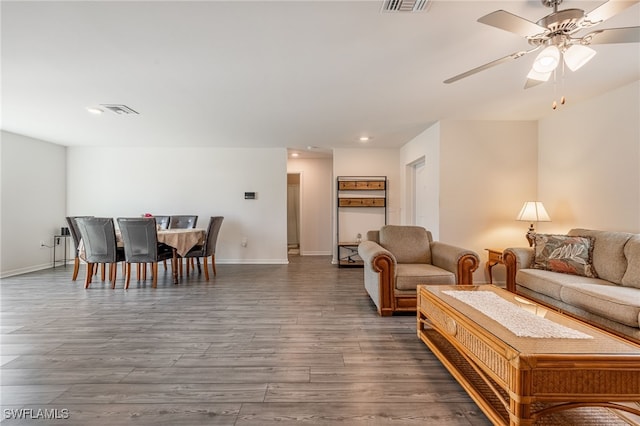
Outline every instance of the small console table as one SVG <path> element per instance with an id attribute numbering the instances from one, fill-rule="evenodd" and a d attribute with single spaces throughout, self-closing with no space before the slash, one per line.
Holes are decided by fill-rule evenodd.
<path id="1" fill-rule="evenodd" d="M 55 268 L 57 263 L 62 263 L 65 268 L 69 259 L 68 256 L 68 243 L 70 235 L 63 235 L 59 234 L 53 236 L 53 268 Z M 60 243 L 62 239 L 64 247 L 63 258 L 58 260 L 56 257 L 56 248 Z"/>

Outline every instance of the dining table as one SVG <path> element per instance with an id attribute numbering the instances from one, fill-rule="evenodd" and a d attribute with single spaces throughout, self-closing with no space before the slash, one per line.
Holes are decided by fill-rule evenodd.
<path id="1" fill-rule="evenodd" d="M 157 230 L 157 241 L 171 247 L 173 252 L 172 263 L 173 283 L 179 284 L 179 264 L 180 258 L 186 255 L 193 247 L 203 244 L 206 237 L 206 230 L 197 228 L 175 228 L 171 229 L 165 229 Z M 116 243 L 120 248 L 124 245 L 120 231 L 116 229 Z M 84 259 L 84 250 L 82 240 L 79 241 L 79 258 Z"/>
<path id="2" fill-rule="evenodd" d="M 171 247 L 173 252 L 172 266 L 173 278 L 174 284 L 178 284 L 179 280 L 178 273 L 178 263 L 181 257 L 185 256 L 192 248 L 198 245 L 202 245 L 206 236 L 206 230 L 195 228 L 179 229 L 181 228 L 176 228 L 172 229 L 157 230 L 157 237 L 158 243 L 163 243 Z"/>

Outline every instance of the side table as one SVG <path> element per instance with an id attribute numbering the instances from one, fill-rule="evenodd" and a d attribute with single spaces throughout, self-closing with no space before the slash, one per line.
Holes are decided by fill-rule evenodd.
<path id="1" fill-rule="evenodd" d="M 57 234 L 59 235 L 54 235 L 53 240 L 53 268 L 55 268 L 57 263 L 62 263 L 65 268 L 69 259 L 68 256 L 68 242 L 71 235 L 67 235 Z M 63 239 L 64 250 L 63 255 L 63 259 L 57 260 L 56 257 L 56 248 L 60 243 Z"/>
<path id="2" fill-rule="evenodd" d="M 492 284 L 492 268 L 499 264 L 504 264 L 503 257 L 502 258 L 503 253 L 503 249 L 497 249 L 487 248 L 488 254 L 488 259 L 486 263 L 485 268 L 489 278 L 489 284 Z"/>

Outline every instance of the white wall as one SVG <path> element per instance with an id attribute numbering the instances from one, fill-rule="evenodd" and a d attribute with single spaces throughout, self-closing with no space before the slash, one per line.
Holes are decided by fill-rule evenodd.
<path id="1" fill-rule="evenodd" d="M 144 213 L 160 214 L 195 214 L 199 216 L 198 227 L 206 227 L 209 216 L 220 215 L 225 217 L 218 239 L 216 255 L 216 263 L 287 263 L 286 216 L 286 149 L 159 148 L 112 148 L 68 147 L 68 199 L 67 210 L 70 215 L 91 215 L 113 217 L 139 216 Z M 244 192 L 257 192 L 257 200 L 244 200 Z M 247 238 L 247 247 L 241 247 L 242 238 Z"/>
<path id="2" fill-rule="evenodd" d="M 336 204 L 336 184 L 335 179 L 339 176 L 387 176 L 387 224 L 400 224 L 400 202 L 402 190 L 399 169 L 399 149 L 354 148 L 352 149 L 335 149 L 333 157 L 333 171 L 334 179 L 332 188 L 334 213 Z M 351 235 L 356 236 L 359 232 L 364 240 L 366 232 L 372 229 L 372 223 L 379 223 L 377 209 L 362 209 L 358 220 L 340 221 L 341 235 Z M 333 239 L 334 263 L 335 261 L 336 230 L 334 220 Z"/>
<path id="3" fill-rule="evenodd" d="M 300 241 L 301 255 L 330 255 L 332 251 L 332 242 L 333 194 L 332 158 L 313 158 L 311 159 L 289 159 L 287 167 L 289 173 L 299 173 L 301 177 L 300 188 Z"/>
<path id="4" fill-rule="evenodd" d="M 524 201 L 537 198 L 537 123 L 532 121 L 455 121 L 447 120 L 431 127 L 401 149 L 401 167 L 405 168 L 417 159 L 424 156 L 428 169 L 422 186 L 434 194 L 427 195 L 433 206 L 429 213 L 434 239 L 451 244 L 473 250 L 480 256 L 481 265 L 474 274 L 474 282 L 485 282 L 486 248 L 502 248 L 527 244 L 524 235 L 529 225 L 514 220 Z M 504 270 L 497 267 L 493 269 L 495 281 L 504 281 Z M 402 202 L 407 203 L 408 196 Z"/>
<path id="5" fill-rule="evenodd" d="M 579 104 L 564 106 L 539 122 L 539 193 L 552 220 L 550 224 L 555 232 L 564 233 L 575 227 L 633 232 L 640 233 L 640 82 L 636 82 Z"/>
<path id="6" fill-rule="evenodd" d="M 19 135 L 2 131 L 0 143 L 1 151 L 1 254 L 1 277 L 52 267 L 52 248 L 40 248 L 40 241 L 45 241 L 47 245 L 53 245 L 53 234 L 60 234 L 60 228 L 66 225 L 65 219 L 66 187 L 66 148 L 61 146 Z M 63 252 L 62 248 L 56 253 L 56 257 Z"/>
<path id="7" fill-rule="evenodd" d="M 423 212 L 425 216 L 422 226 L 431 231 L 434 239 L 439 240 L 440 207 L 439 209 L 440 187 L 440 123 L 436 123 L 401 148 L 400 155 L 401 178 L 403 191 L 401 191 L 401 224 L 415 224 L 412 215 L 412 201 L 414 193 L 411 165 L 417 161 L 424 160 L 426 170 L 421 182 L 416 182 L 417 191 L 425 191 L 422 195 L 425 204 Z"/>

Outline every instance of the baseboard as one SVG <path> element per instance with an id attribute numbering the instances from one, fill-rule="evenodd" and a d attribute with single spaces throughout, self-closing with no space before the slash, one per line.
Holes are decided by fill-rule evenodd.
<path id="1" fill-rule="evenodd" d="M 0 278 L 5 278 L 9 277 L 38 271 L 52 268 L 51 262 L 45 263 L 47 264 L 34 265 L 22 268 L 14 269 L 15 270 L 2 271 L 0 274 Z"/>

